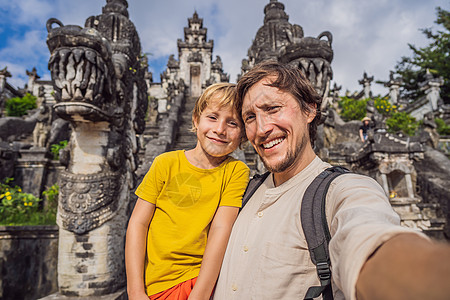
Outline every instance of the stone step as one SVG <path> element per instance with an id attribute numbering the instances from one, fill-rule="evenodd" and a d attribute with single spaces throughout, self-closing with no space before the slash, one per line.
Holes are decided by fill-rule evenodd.
<path id="1" fill-rule="evenodd" d="M 196 144 L 192 144 L 188 143 L 184 144 L 182 143 L 178 143 L 172 147 L 172 150 L 189 150 L 195 148 Z"/>
<path id="2" fill-rule="evenodd" d="M 186 143 L 190 142 L 192 143 L 196 143 L 197 139 L 196 135 L 194 134 L 191 135 L 185 134 L 181 135 L 178 135 L 177 140 L 177 144 L 178 142 L 182 143 L 186 142 Z"/>

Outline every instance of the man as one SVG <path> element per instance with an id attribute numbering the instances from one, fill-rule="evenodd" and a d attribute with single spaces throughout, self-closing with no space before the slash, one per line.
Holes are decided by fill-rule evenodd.
<path id="1" fill-rule="evenodd" d="M 320 106 L 320 97 L 302 73 L 297 69 L 274 62 L 266 62 L 255 67 L 241 78 L 237 86 L 242 115 L 245 123 L 247 136 L 271 174 L 253 195 L 238 217 L 232 231 L 215 292 L 214 300 L 283 299 L 303 299 L 309 287 L 320 285 L 315 266 L 311 261 L 300 220 L 300 203 L 305 190 L 315 177 L 330 165 L 320 160 L 312 150 L 318 121 L 316 108 Z M 326 214 L 332 238 L 329 245 L 332 269 L 332 284 L 334 299 L 448 299 L 450 292 L 450 248 L 446 245 L 437 245 L 418 232 L 399 226 L 399 217 L 392 209 L 381 187 L 371 178 L 355 174 L 345 174 L 335 179 L 330 185 L 327 196 Z"/>

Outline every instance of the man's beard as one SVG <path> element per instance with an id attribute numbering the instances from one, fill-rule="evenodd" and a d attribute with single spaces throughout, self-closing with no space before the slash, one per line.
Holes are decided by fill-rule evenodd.
<path id="1" fill-rule="evenodd" d="M 260 156 L 261 159 L 265 167 L 269 172 L 274 173 L 280 173 L 285 171 L 294 164 L 297 159 L 301 159 L 300 157 L 307 143 L 308 137 L 305 133 L 301 139 L 300 143 L 295 147 L 294 152 L 293 152 L 289 148 L 283 160 L 279 162 L 274 165 L 270 166 L 266 160 Z"/>

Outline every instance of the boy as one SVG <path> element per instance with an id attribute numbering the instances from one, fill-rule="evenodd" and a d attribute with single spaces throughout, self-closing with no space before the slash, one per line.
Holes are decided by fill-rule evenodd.
<path id="1" fill-rule="evenodd" d="M 197 137 L 197 144 L 195 148 L 187 151 L 182 150 L 165 153 L 157 157 L 136 192 L 138 199 L 129 222 L 126 241 L 126 262 L 128 295 L 130 300 L 139 299 L 209 299 L 216 282 L 231 229 L 236 218 L 249 177 L 249 168 L 242 162 L 227 156 L 236 149 L 244 139 L 243 122 L 235 107 L 235 84 L 221 83 L 208 87 L 196 102 L 192 118 Z"/>

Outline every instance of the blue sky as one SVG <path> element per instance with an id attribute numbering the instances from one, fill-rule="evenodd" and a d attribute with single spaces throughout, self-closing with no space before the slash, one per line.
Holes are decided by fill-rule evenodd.
<path id="1" fill-rule="evenodd" d="M 419 29 L 424 28 L 441 29 L 435 23 L 437 6 L 450 11 L 450 0 L 316 0 L 312 1 L 300 0 L 284 0 L 285 10 L 290 17 L 289 22 L 302 26 L 306 36 L 315 37 L 324 31 L 330 31 L 333 35 L 334 58 L 332 64 L 334 75 L 333 81 L 342 86 L 342 93 L 346 90 L 353 92 L 362 88 L 358 83 L 364 72 L 378 80 L 387 80 L 390 72 L 402 56 L 411 56 L 408 43 L 424 47 L 428 42 Z M 258 28 L 262 27 L 264 15 L 263 10 L 269 0 L 188 0 L 167 0 L 163 1 L 145 0 L 129 0 L 129 14 L 140 35 L 143 52 L 150 53 L 149 58 L 150 70 L 155 81 L 159 81 L 160 74 L 164 69 L 170 54 L 178 55 L 177 38 L 183 38 L 183 28 L 187 26 L 187 20 L 196 10 L 203 21 L 204 27 L 208 28 L 208 39 L 214 40 L 214 56 L 221 56 L 225 71 L 231 76 L 230 80 L 234 82 Z M 46 43 L 46 21 L 54 16 L 66 25 L 71 24 L 83 26 L 85 21 L 90 15 L 99 15 L 107 0 L 0 0 L 0 70 L 6 66 L 13 76 L 7 81 L 14 86 L 23 87 L 27 80 L 26 71 L 36 67 L 42 79 L 50 79 L 47 63 L 49 58 L 49 52 Z M 384 94 L 388 91 L 381 85 L 373 83 L 372 90 L 376 93 Z"/>

